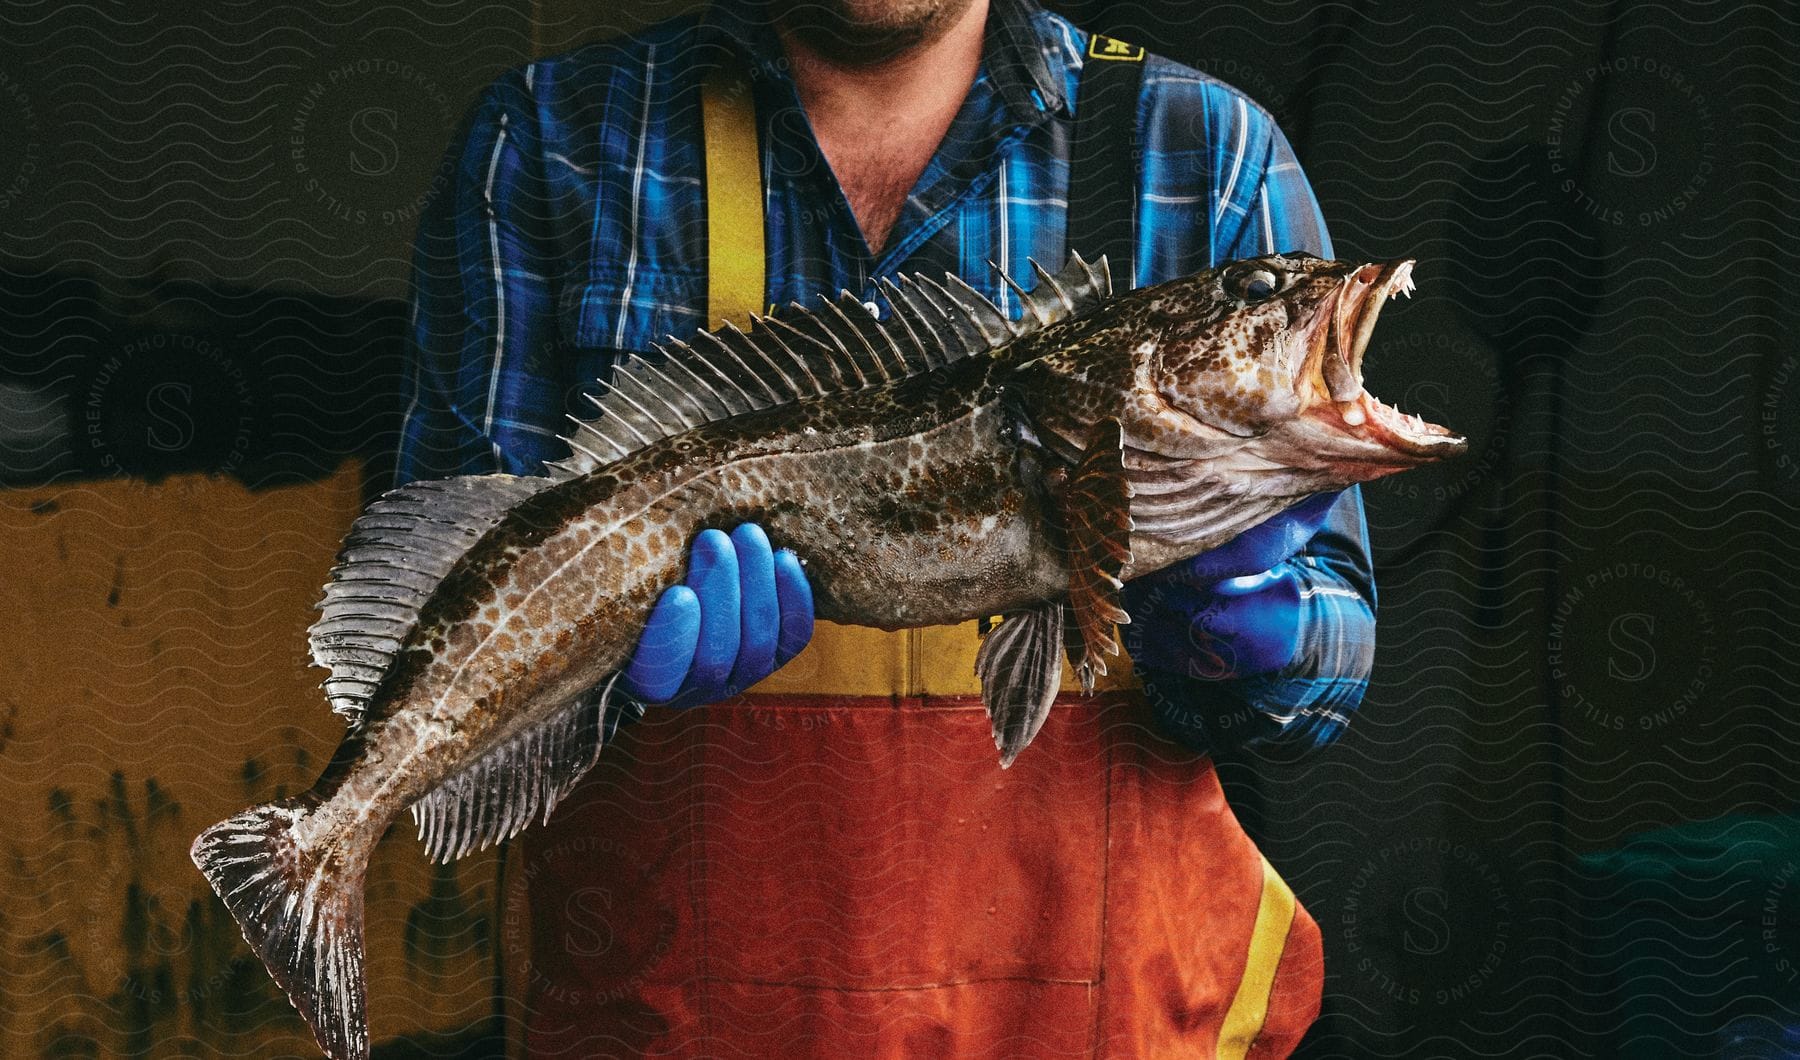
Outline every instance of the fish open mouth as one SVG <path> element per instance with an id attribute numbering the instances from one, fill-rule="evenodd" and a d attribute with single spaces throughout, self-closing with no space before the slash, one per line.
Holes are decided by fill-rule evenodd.
<path id="1" fill-rule="evenodd" d="M 1414 289 L 1412 275 L 1413 259 L 1390 263 L 1364 265 L 1346 276 L 1333 296 L 1326 299 L 1302 379 L 1313 382 L 1317 399 L 1308 411 L 1332 421 L 1344 431 L 1377 442 L 1385 448 L 1421 460 L 1437 459 L 1466 451 L 1467 440 L 1448 429 L 1402 411 L 1377 399 L 1363 386 L 1362 363 L 1380 311 L 1389 299 L 1401 293 L 1409 297 Z"/>

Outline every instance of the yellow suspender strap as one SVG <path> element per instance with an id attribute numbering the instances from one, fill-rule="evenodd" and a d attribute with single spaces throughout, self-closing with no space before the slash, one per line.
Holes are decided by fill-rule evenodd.
<path id="1" fill-rule="evenodd" d="M 716 67 L 703 83 L 702 112 L 708 219 L 708 283 L 707 328 L 714 328 L 729 320 L 746 326 L 750 314 L 765 311 L 765 252 L 761 166 L 754 102 L 748 81 L 738 64 L 727 61 Z"/>

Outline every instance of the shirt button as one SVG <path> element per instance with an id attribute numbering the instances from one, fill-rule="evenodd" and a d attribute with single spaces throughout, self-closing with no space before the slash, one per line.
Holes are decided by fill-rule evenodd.
<path id="1" fill-rule="evenodd" d="M 879 318 L 880 312 L 878 305 L 872 301 L 864 301 L 863 306 L 868 310 L 870 314 Z"/>

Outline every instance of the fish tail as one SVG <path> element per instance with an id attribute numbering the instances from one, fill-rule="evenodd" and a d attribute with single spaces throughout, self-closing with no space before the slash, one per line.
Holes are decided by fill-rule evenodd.
<path id="1" fill-rule="evenodd" d="M 365 1003 L 363 865 L 327 867 L 301 845 L 294 831 L 313 804 L 304 797 L 254 807 L 208 828 L 193 842 L 191 857 L 236 920 L 244 936 L 308 1024 L 324 1053 L 337 1060 L 367 1060 L 369 1046 Z"/>

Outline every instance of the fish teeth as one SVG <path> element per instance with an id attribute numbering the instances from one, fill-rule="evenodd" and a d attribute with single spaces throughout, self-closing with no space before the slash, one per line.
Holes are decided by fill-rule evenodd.
<path id="1" fill-rule="evenodd" d="M 1390 283 L 1390 291 L 1394 293 L 1403 294 L 1410 298 L 1415 288 L 1415 284 L 1412 274 L 1413 262 L 1409 260 L 1401 263 L 1396 267 Z"/>

